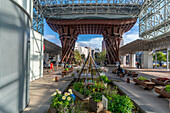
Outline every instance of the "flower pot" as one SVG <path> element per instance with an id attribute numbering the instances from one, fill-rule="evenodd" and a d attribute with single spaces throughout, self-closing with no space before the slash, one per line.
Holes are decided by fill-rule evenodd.
<path id="1" fill-rule="evenodd" d="M 150 80 L 145 80 L 141 81 L 136 78 L 132 79 L 135 81 L 133 82 L 137 82 L 135 83 L 143 86 L 147 89 L 152 90 L 154 87 L 155 83 L 148 81 Z"/>
<path id="2" fill-rule="evenodd" d="M 163 95 L 165 97 L 170 99 L 170 93 L 164 90 L 166 89 L 164 87 L 162 91 L 161 90 L 161 95 Z"/>
<path id="3" fill-rule="evenodd" d="M 163 82 L 164 81 L 160 81 L 154 78 L 151 78 L 151 81 L 155 83 L 156 85 L 160 85 L 165 86 L 166 85 L 170 85 L 170 80 L 167 80 Z"/>
<path id="4" fill-rule="evenodd" d="M 161 86 L 156 86 L 154 89 L 155 92 L 161 95 L 161 91 L 163 87 Z"/>
<path id="5" fill-rule="evenodd" d="M 94 99 L 93 101 L 91 97 L 89 100 L 89 108 L 95 112 L 96 113 L 103 111 L 103 107 L 104 109 L 102 102 L 103 101 L 97 102 L 95 102 Z"/>

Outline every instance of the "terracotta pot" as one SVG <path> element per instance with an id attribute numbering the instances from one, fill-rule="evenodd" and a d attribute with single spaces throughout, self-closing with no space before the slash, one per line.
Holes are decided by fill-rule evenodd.
<path id="1" fill-rule="evenodd" d="M 127 78 L 127 83 L 130 83 L 130 78 Z"/>

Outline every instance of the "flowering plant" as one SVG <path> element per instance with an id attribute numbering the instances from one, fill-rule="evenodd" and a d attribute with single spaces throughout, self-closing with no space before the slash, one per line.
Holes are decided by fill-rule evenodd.
<path id="1" fill-rule="evenodd" d="M 51 95 L 52 97 L 51 102 L 50 102 L 52 107 L 56 108 L 56 110 L 60 110 L 58 108 L 62 106 L 62 107 L 66 107 L 66 108 L 70 106 L 70 104 L 74 103 L 74 99 L 73 98 L 70 94 L 71 93 L 66 92 L 63 94 L 60 93 L 62 92 L 57 89 L 56 92 L 55 92 Z"/>
<path id="2" fill-rule="evenodd" d="M 140 81 L 149 80 L 146 78 L 141 76 L 137 79 Z"/>
<path id="3" fill-rule="evenodd" d="M 166 85 L 165 90 L 166 91 L 169 93 L 170 93 L 170 85 Z"/>
<path id="4" fill-rule="evenodd" d="M 170 79 L 166 78 L 157 78 L 158 82 L 159 81 L 165 82 L 166 80 L 170 80 Z"/>

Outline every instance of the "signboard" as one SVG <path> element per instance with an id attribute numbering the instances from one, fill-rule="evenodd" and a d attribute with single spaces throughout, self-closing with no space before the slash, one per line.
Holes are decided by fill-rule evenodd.
<path id="1" fill-rule="evenodd" d="M 108 100 L 103 94 L 102 96 L 102 102 L 103 106 L 107 109 L 105 110 L 108 110 Z"/>

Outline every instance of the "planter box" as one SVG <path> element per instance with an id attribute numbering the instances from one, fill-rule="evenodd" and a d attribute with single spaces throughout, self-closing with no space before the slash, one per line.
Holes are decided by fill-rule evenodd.
<path id="1" fill-rule="evenodd" d="M 160 86 L 155 86 L 154 91 L 157 93 L 161 95 L 161 89 L 164 87 Z"/>
<path id="2" fill-rule="evenodd" d="M 153 78 L 150 80 L 156 84 L 156 85 L 160 85 L 165 86 L 166 85 L 170 85 L 170 80 L 166 80 L 165 82 L 159 81 L 157 79 Z"/>
<path id="3" fill-rule="evenodd" d="M 165 92 L 165 87 L 161 92 L 161 94 L 165 97 L 170 99 L 170 93 L 166 91 Z"/>
<path id="4" fill-rule="evenodd" d="M 170 93 L 166 92 L 164 87 L 158 86 L 154 88 L 154 91 L 160 95 L 162 96 L 170 99 Z"/>
<path id="5" fill-rule="evenodd" d="M 95 112 L 96 113 L 103 111 L 103 107 L 104 109 L 102 102 L 101 101 L 99 102 L 95 102 L 94 99 L 93 101 L 91 97 L 89 100 L 89 108 Z"/>
<path id="6" fill-rule="evenodd" d="M 45 113 L 57 113 L 57 110 L 53 107 L 50 106 L 49 110 Z"/>
<path id="7" fill-rule="evenodd" d="M 73 87 L 72 89 L 73 93 L 82 100 L 89 100 L 91 96 L 85 96 L 75 90 L 74 89 Z"/>
<path id="8" fill-rule="evenodd" d="M 133 73 L 132 72 L 131 77 L 137 77 L 138 75 L 138 73 Z"/>
<path id="9" fill-rule="evenodd" d="M 141 81 L 136 78 L 132 79 L 135 81 L 133 82 L 137 82 L 135 83 L 143 86 L 147 89 L 152 90 L 154 87 L 155 83 L 151 82 L 148 80 Z"/>

